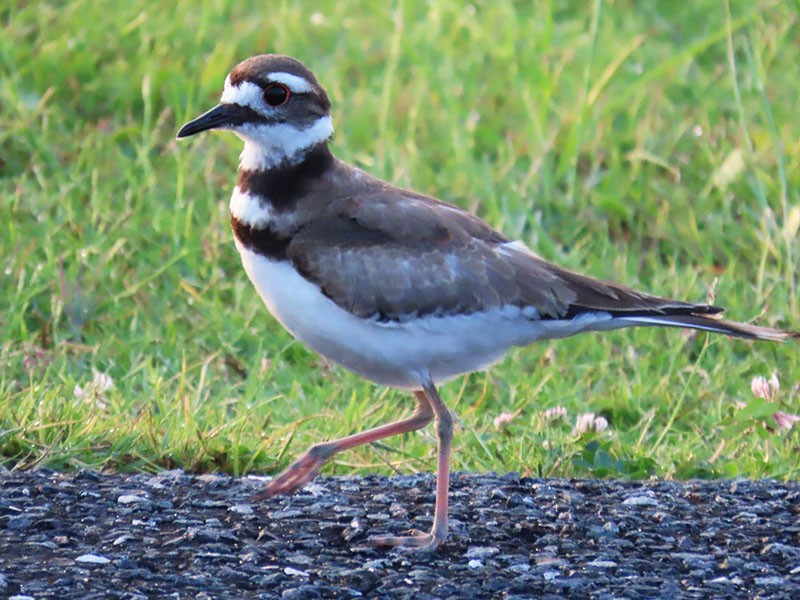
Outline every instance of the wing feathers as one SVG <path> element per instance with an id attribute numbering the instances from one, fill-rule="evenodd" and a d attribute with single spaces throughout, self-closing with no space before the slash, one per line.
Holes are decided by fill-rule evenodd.
<path id="1" fill-rule="evenodd" d="M 383 186 L 379 192 L 360 196 L 337 204 L 336 212 L 307 222 L 299 228 L 288 247 L 287 256 L 304 276 L 317 284 L 335 303 L 361 317 L 400 322 L 424 315 L 448 315 L 486 311 L 510 305 L 525 309 L 530 318 L 555 320 L 576 318 L 582 314 L 604 312 L 631 325 L 656 325 L 702 329 L 740 337 L 778 340 L 798 335 L 773 329 L 723 321 L 713 317 L 723 309 L 709 305 L 682 302 L 645 294 L 626 287 L 570 272 L 542 259 L 518 242 L 511 242 L 476 217 L 453 206 L 429 198 Z"/>

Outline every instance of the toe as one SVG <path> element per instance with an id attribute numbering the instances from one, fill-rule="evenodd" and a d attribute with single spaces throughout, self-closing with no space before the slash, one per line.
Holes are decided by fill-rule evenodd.
<path id="1" fill-rule="evenodd" d="M 416 551 L 428 551 L 436 549 L 445 539 L 445 535 L 436 535 L 432 533 L 416 533 L 415 535 L 405 536 L 395 536 L 391 535 L 381 536 L 371 536 L 368 540 L 371 545 L 381 547 L 400 547 L 410 549 Z"/>

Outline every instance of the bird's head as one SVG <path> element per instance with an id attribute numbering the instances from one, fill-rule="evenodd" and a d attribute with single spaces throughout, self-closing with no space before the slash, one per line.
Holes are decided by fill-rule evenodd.
<path id="1" fill-rule="evenodd" d="M 266 168 L 282 163 L 295 161 L 311 149 L 326 141 L 332 136 L 333 128 L 330 116 L 330 102 L 326 92 L 318 83 L 313 73 L 299 61 L 290 57 L 270 54 L 252 57 L 238 64 L 226 78 L 222 95 L 218 105 L 183 126 L 176 135 L 179 139 L 212 129 L 231 130 L 246 142 L 242 160 L 257 163 L 250 166 Z"/>

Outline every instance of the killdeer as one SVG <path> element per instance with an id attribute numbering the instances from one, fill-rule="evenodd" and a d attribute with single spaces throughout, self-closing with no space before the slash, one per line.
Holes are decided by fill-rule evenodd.
<path id="1" fill-rule="evenodd" d="M 542 259 L 521 242 L 512 241 L 475 216 L 451 204 L 393 186 L 333 157 L 328 145 L 333 133 L 329 98 L 312 72 L 296 59 L 278 55 L 260 55 L 241 62 L 227 76 L 219 105 L 179 129 L 178 139 L 212 129 L 232 131 L 244 141 L 237 181 L 229 204 L 235 243 L 245 270 L 270 312 L 293 336 L 323 356 L 376 383 L 413 391 L 418 405 L 414 413 L 406 419 L 348 437 L 315 445 L 269 484 L 261 497 L 294 492 L 312 480 L 327 460 L 342 450 L 425 427 L 434 419 L 439 446 L 435 510 L 431 532 L 405 536 L 371 537 L 373 544 L 433 549 L 446 538 L 448 523 L 448 493 L 453 420 L 437 391 L 437 385 L 461 374 L 485 368 L 502 357 L 509 348 L 580 333 L 636 326 L 686 327 L 749 339 L 780 340 L 800 337 L 800 333 L 721 320 L 721 308 L 658 297 L 568 271 Z"/>

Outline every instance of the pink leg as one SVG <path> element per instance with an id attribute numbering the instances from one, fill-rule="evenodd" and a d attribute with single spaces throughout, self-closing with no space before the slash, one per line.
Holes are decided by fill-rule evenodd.
<path id="1" fill-rule="evenodd" d="M 446 538 L 448 527 L 448 500 L 450 469 L 450 457 L 452 441 L 453 420 L 449 411 L 442 401 L 435 387 L 432 382 L 428 382 L 421 393 L 426 396 L 434 412 L 437 426 L 438 450 L 438 461 L 435 509 L 433 524 L 430 533 L 419 533 L 409 536 L 376 536 L 369 538 L 372 544 L 382 546 L 400 546 L 424 550 L 432 550 L 438 547 Z"/>
<path id="2" fill-rule="evenodd" d="M 272 481 L 268 485 L 264 491 L 253 497 L 254 501 L 280 494 L 289 494 L 301 488 L 316 477 L 324 463 L 337 453 L 360 445 L 373 442 L 388 437 L 417 430 L 427 425 L 439 411 L 431 405 L 430 397 L 423 391 L 414 392 L 418 402 L 416 410 L 409 418 L 340 439 L 315 445 Z"/>

